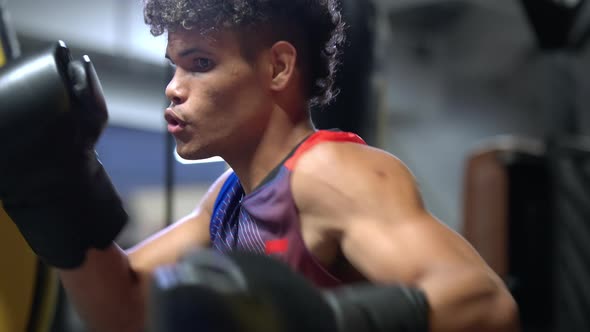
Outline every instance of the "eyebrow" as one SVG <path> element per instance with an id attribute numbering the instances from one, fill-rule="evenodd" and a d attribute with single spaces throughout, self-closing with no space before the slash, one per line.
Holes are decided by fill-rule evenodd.
<path id="1" fill-rule="evenodd" d="M 178 56 L 182 58 L 195 53 L 200 53 L 208 55 L 211 55 L 211 53 L 204 50 L 200 48 L 194 47 L 192 47 L 184 50 L 178 53 Z M 167 52 L 164 57 L 172 62 L 173 62 L 169 54 Z"/>

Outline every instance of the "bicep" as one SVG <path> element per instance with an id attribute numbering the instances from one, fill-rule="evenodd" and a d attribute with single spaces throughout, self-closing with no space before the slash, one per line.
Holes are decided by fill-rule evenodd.
<path id="1" fill-rule="evenodd" d="M 313 225 L 323 225 L 339 234 L 341 247 L 347 259 L 366 277 L 374 281 L 411 282 L 439 267 L 443 269 L 457 265 L 483 266 L 483 261 L 465 240 L 426 211 L 413 174 L 398 158 L 380 150 L 352 144 L 326 144 L 313 149 L 301 159 L 293 176 L 294 196 L 304 220 L 313 220 Z"/>
<path id="2" fill-rule="evenodd" d="M 470 245 L 458 234 L 434 218 L 425 211 L 418 211 L 413 215 L 409 216 L 403 220 L 358 220 L 350 223 L 350 227 L 344 233 L 341 244 L 343 252 L 349 261 L 364 275 L 371 281 L 388 283 L 398 282 L 416 285 L 433 274 L 444 273 L 462 269 L 468 266 L 483 270 L 487 270 L 485 263 Z"/>
<path id="3" fill-rule="evenodd" d="M 221 176 L 215 182 L 206 193 L 197 207 L 192 213 L 150 237 L 127 251 L 132 266 L 136 271 L 149 272 L 162 265 L 174 263 L 191 249 L 197 247 L 208 247 L 210 244 L 210 235 L 209 231 L 210 221 L 214 203 L 223 184 L 231 172 L 227 171 Z"/>
<path id="4" fill-rule="evenodd" d="M 294 195 L 303 216 L 301 225 L 321 225 L 326 228 L 324 234 L 336 234 L 345 257 L 357 271 L 372 282 L 386 284 L 404 284 L 422 289 L 429 300 L 431 331 L 468 330 L 488 331 L 501 330 L 513 321 L 515 305 L 503 282 L 489 267 L 465 239 L 426 211 L 413 176 L 399 160 L 384 153 L 366 148 L 348 145 L 326 145 L 325 148 L 310 151 L 307 159 L 302 158 L 300 170 L 293 175 Z"/>

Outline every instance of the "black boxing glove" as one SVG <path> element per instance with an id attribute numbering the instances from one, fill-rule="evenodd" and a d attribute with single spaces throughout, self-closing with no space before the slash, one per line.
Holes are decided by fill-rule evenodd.
<path id="1" fill-rule="evenodd" d="M 110 245 L 125 225 L 128 219 L 121 200 L 96 155 L 94 146 L 106 124 L 108 115 L 100 83 L 92 64 L 86 55 L 81 61 L 72 61 L 68 48 L 60 41 L 42 53 L 19 59 L 0 69 L 0 198 L 6 211 L 35 253 L 48 264 L 60 268 L 75 268 L 83 263 L 87 250 L 91 248 L 104 249 Z"/>
<path id="2" fill-rule="evenodd" d="M 223 255 L 207 248 L 190 253 L 176 265 L 160 267 L 155 271 L 149 298 L 148 332 L 186 332 L 191 331 L 214 332 L 361 332 L 386 332 L 390 331 L 411 332 L 429 332 L 429 303 L 424 292 L 416 288 L 399 285 L 379 285 L 360 283 L 327 290 L 319 290 L 285 264 L 271 257 L 252 253 L 236 252 Z"/>
<path id="3" fill-rule="evenodd" d="M 428 332 L 430 309 L 428 300 L 425 293 L 421 289 L 402 285 L 376 285 L 367 283 L 345 286 L 324 292 L 324 297 L 331 307 L 335 315 L 338 327 L 337 332 L 354 332 L 358 331 L 373 332 L 385 332 L 389 331 L 406 332 Z"/>
<path id="4" fill-rule="evenodd" d="M 338 332 L 335 317 L 329 305 L 323 298 L 321 292 L 302 276 L 292 271 L 290 267 L 272 257 L 248 253 L 235 252 L 225 255 L 210 249 L 202 249 L 193 252 L 186 256 L 176 265 L 159 267 L 154 273 L 148 300 L 147 332 L 187 332 L 191 331 L 212 332 Z"/>

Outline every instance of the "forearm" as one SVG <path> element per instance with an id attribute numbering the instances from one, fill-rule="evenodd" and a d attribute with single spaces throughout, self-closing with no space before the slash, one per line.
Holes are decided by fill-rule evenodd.
<path id="1" fill-rule="evenodd" d="M 414 285 L 395 284 L 358 284 L 327 291 L 325 295 L 332 308 L 339 326 L 338 331 L 347 332 L 361 331 L 382 332 L 390 331 L 435 332 L 465 332 L 470 331 L 493 332 L 515 332 L 519 330 L 515 304 L 504 286 L 494 280 L 493 275 L 476 271 L 468 272 L 464 270 L 458 271 L 450 270 L 429 274 Z"/>
<path id="2" fill-rule="evenodd" d="M 429 301 L 430 311 L 430 332 L 465 331 L 477 331 L 481 332 L 494 331 L 511 332 L 519 330 L 518 310 L 512 297 L 504 286 L 501 280 L 492 273 L 479 268 L 463 269 L 439 271 L 428 274 L 419 281 L 418 286 L 426 292 Z"/>
<path id="3" fill-rule="evenodd" d="M 104 250 L 90 250 L 84 263 L 81 267 L 70 270 L 58 270 L 68 297 L 88 328 L 92 331 L 101 332 L 130 332 L 141 331 L 144 326 L 148 276 L 137 272 L 132 269 L 127 256 L 118 246 L 114 245 Z"/>

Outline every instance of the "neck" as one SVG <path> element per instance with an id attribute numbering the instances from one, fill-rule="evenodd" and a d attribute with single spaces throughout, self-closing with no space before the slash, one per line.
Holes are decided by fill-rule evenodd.
<path id="1" fill-rule="evenodd" d="M 303 116 L 296 118 L 282 110 L 278 109 L 272 114 L 269 124 L 261 134 L 249 144 L 244 146 L 232 156 L 223 156 L 226 161 L 238 177 L 246 194 L 252 192 L 264 179 L 292 150 L 295 146 L 315 131 L 310 119 L 307 110 L 296 113 L 305 115 Z"/>

